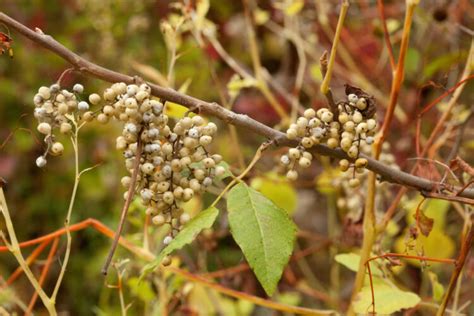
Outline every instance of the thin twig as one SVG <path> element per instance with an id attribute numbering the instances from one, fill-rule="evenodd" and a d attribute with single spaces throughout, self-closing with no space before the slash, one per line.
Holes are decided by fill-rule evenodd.
<path id="1" fill-rule="evenodd" d="M 338 21 L 334 37 L 327 69 L 327 71 L 323 80 L 322 84 L 320 88 L 322 93 L 325 95 L 327 94 L 330 87 L 330 83 L 336 56 L 337 49 L 339 42 L 342 29 L 344 22 L 349 6 L 348 0 L 343 0 L 342 3 Z"/>
<path id="2" fill-rule="evenodd" d="M 78 188 L 80 180 L 79 161 L 79 152 L 78 135 L 81 125 L 77 125 L 77 123 L 73 118 L 69 119 L 74 126 L 74 132 L 71 137 L 71 141 L 73 146 L 74 153 L 75 167 L 75 172 L 74 183 L 66 218 L 65 223 L 66 232 L 67 240 L 66 250 L 62 266 L 55 285 L 53 292 L 51 296 L 51 301 L 55 304 L 56 300 L 69 260 L 71 251 L 72 239 L 71 234 L 69 228 L 73 209 Z"/>
<path id="3" fill-rule="evenodd" d="M 384 34 L 384 38 L 388 52 L 389 58 L 390 63 L 392 71 L 395 71 L 396 65 L 392 46 L 390 40 L 390 36 L 388 30 L 384 11 L 384 7 L 383 0 L 377 0 L 377 6 L 382 24 Z"/>
<path id="4" fill-rule="evenodd" d="M 194 275 L 189 272 L 170 266 L 165 269 L 168 271 L 170 271 L 190 281 L 196 282 L 206 287 L 209 287 L 219 292 L 238 299 L 241 299 L 252 302 L 255 304 L 276 310 L 289 313 L 304 315 L 311 315 L 315 316 L 322 315 L 337 315 L 337 313 L 333 311 L 310 309 L 301 307 L 293 306 L 275 302 L 245 293 L 226 288 L 218 284 L 212 282 L 202 277 Z"/>
<path id="5" fill-rule="evenodd" d="M 272 142 L 265 142 L 258 148 L 252 160 L 244 171 L 238 176 L 233 179 L 222 191 L 219 195 L 214 201 L 211 205 L 210 207 L 214 207 L 225 194 L 228 191 L 238 182 L 240 182 L 248 173 L 259 160 L 261 158 L 263 151 L 264 151 L 270 146 Z"/>
<path id="6" fill-rule="evenodd" d="M 331 88 L 329 87 L 325 94 L 324 94 L 328 102 L 329 107 L 336 118 L 339 114 L 339 111 L 332 94 Z M 326 77 L 328 70 L 328 68 L 327 51 L 324 51 L 324 52 L 320 58 L 320 62 L 321 72 L 324 78 L 325 77 Z"/>
<path id="7" fill-rule="evenodd" d="M 131 181 L 127 194 L 127 197 L 122 210 L 120 219 L 118 227 L 116 231 L 114 239 L 112 245 L 102 269 L 102 274 L 106 275 L 119 241 L 124 225 L 127 213 L 130 205 L 135 193 L 136 185 L 139 171 L 140 163 L 140 159 L 143 145 L 141 139 L 141 130 L 138 134 L 137 146 Z"/>
<path id="8" fill-rule="evenodd" d="M 26 259 L 25 262 L 29 267 L 49 244 L 52 241 L 48 240 L 47 240 L 42 243 L 36 248 L 33 251 Z M 2 289 L 9 285 L 10 285 L 23 273 L 23 269 L 20 265 L 10 276 L 6 281 L 4 285 L 0 287 L 0 289 Z"/>
<path id="9" fill-rule="evenodd" d="M 56 252 L 58 246 L 59 240 L 59 238 L 55 238 L 49 252 L 43 269 L 40 276 L 39 281 L 39 285 L 42 286 L 45 280 L 51 266 L 52 260 Z M 25 313 L 25 315 L 30 315 L 33 309 L 38 297 L 38 293 L 36 292 L 35 292 L 32 297 L 28 306 L 28 310 Z"/>
<path id="10" fill-rule="evenodd" d="M 275 310 L 304 315 L 337 315 L 335 311 L 309 309 L 300 307 L 287 305 L 258 297 L 224 287 L 218 284 L 214 283 L 207 279 L 190 273 L 180 269 L 172 267 L 167 267 L 166 270 L 171 272 L 191 281 L 196 282 L 206 287 L 209 287 L 219 292 L 229 296 L 248 301 L 260 306 L 271 308 Z M 71 226 L 71 230 L 77 231 L 88 227 L 92 227 L 109 238 L 115 237 L 113 231 L 98 220 L 91 218 Z M 136 246 L 121 237 L 118 243 L 133 253 L 141 257 L 147 261 L 152 261 L 156 257 L 145 249 Z M 63 235 L 67 231 L 63 228 L 49 234 L 17 245 L 24 247 Z"/>
<path id="11" fill-rule="evenodd" d="M 456 262 L 455 270 L 452 272 L 451 279 L 440 307 L 436 315 L 440 316 L 444 315 L 446 309 L 459 277 L 466 261 L 469 255 L 469 253 L 472 247 L 474 236 L 474 231 L 471 226 L 470 226 L 465 236 L 462 240 L 461 248 L 459 256 Z"/>

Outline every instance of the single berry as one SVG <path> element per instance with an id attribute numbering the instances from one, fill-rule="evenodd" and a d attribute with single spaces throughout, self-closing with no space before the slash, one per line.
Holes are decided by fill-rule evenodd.
<path id="1" fill-rule="evenodd" d="M 42 156 L 40 156 L 36 159 L 36 163 L 37 167 L 41 168 L 45 166 L 47 162 L 46 158 Z"/>

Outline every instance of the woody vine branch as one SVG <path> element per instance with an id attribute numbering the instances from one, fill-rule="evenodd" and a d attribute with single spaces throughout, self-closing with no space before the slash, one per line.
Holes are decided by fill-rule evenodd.
<path id="1" fill-rule="evenodd" d="M 151 88 L 151 94 L 165 100 L 180 104 L 191 109 L 195 109 L 231 124 L 272 140 L 277 146 L 295 146 L 298 141 L 287 139 L 286 134 L 263 124 L 245 115 L 228 110 L 215 102 L 209 102 L 181 93 L 169 88 L 165 88 L 155 84 L 147 83 Z M 123 82 L 128 84 L 135 83 L 138 78 L 120 73 L 103 67 L 86 60 L 57 41 L 51 36 L 43 33 L 40 29 L 32 30 L 4 13 L 0 11 L 0 22 L 39 45 L 57 55 L 69 63 L 78 71 L 84 74 L 101 79 L 108 82 Z M 419 191 L 427 192 L 439 190 L 447 190 L 453 192 L 457 192 L 462 189 L 436 182 L 392 168 L 370 157 L 360 155 L 368 160 L 367 169 L 376 173 L 385 181 L 413 188 Z M 340 159 L 348 159 L 347 155 L 340 149 L 331 149 L 324 145 L 316 145 L 311 149 L 315 153 Z M 459 193 L 459 197 L 474 198 L 474 189 L 467 189 Z"/>

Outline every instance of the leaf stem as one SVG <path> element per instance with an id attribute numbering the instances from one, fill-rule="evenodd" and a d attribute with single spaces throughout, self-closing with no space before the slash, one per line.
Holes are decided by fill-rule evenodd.
<path id="1" fill-rule="evenodd" d="M 252 160 L 244 171 L 238 176 L 233 179 L 224 189 L 214 201 L 211 205 L 210 207 L 215 207 L 216 205 L 225 194 L 228 191 L 238 182 L 240 182 L 243 177 L 245 177 L 248 172 L 249 172 L 262 156 L 262 152 L 268 148 L 271 144 L 273 142 L 266 142 L 262 144 L 261 144 L 259 148 L 257 150 Z"/>

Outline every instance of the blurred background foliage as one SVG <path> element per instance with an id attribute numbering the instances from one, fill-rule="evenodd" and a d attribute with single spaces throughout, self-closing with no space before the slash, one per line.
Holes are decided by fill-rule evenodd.
<path id="1" fill-rule="evenodd" d="M 198 43 L 188 30 L 171 39 L 179 55 L 172 72 L 168 73 L 170 61 L 170 44 L 161 31 L 167 31 L 164 21 L 173 21 L 172 1 L 148 0 L 1 0 L 1 10 L 31 28 L 37 27 L 80 55 L 100 65 L 178 89 L 204 100 L 222 102 L 222 94 L 234 74 L 209 42 Z M 62 158 L 52 158 L 45 169 L 36 168 L 34 160 L 43 150 L 33 115 L 33 97 L 40 86 L 53 84 L 69 65 L 60 58 L 19 35 L 12 33 L 14 58 L 0 57 L 0 175 L 8 181 L 7 196 L 19 239 L 26 240 L 40 236 L 62 227 L 73 182 L 73 152 L 69 144 Z M 457 82 L 468 54 L 471 37 L 458 26 L 473 27 L 472 1 L 422 1 L 416 13 L 406 64 L 406 78 L 400 99 L 400 108 L 389 139 L 393 153 L 402 168 L 409 166 L 406 159 L 415 156 L 413 141 L 415 115 L 420 107 Z M 269 1 L 258 1 L 259 10 L 253 13 L 258 25 L 256 29 L 262 63 L 276 82 L 291 95 L 299 61 L 297 49 L 284 32 L 295 32 L 303 38 L 307 60 L 300 102 L 306 107 L 320 108 L 326 103 L 319 91 L 320 78 L 319 59 L 323 51 L 329 49 L 339 9 L 339 1 Z M 381 113 L 388 99 L 391 75 L 379 17 L 374 1 L 356 1 L 351 6 L 342 36 L 342 45 L 333 82 L 333 90 L 337 99 L 343 96 L 344 82 L 360 86 L 377 97 Z M 82 177 L 73 218 L 76 223 L 92 216 L 110 226 L 115 228 L 123 201 L 120 179 L 125 174 L 120 153 L 115 150 L 115 138 L 119 131 L 118 125 L 101 126 L 93 122 L 80 134 L 81 167 L 101 165 Z M 331 238 L 344 231 L 342 214 L 336 222 L 326 214 L 335 210 L 332 205 L 331 174 L 321 172 L 321 167 L 330 163 L 324 159 L 293 186 L 271 171 L 278 151 L 265 157 L 251 176 L 252 185 L 293 214 L 300 228 Z M 107 282 L 100 274 L 100 269 L 111 242 L 93 230 L 88 229 L 74 234 L 72 257 L 58 303 L 58 310 L 68 310 L 72 315 L 119 314 L 120 308 L 117 293 L 104 285 L 115 282 L 111 276 Z M 227 52 L 247 69 L 251 69 L 241 1 L 211 0 L 207 18 L 214 23 L 217 38 Z M 213 269 L 237 265 L 242 259 L 241 253 L 225 232 L 216 245 L 213 238 L 199 240 L 198 253 L 188 248 L 185 263 L 193 266 L 197 254 L 204 255 L 209 251 L 204 269 Z M 232 108 L 273 126 L 278 125 L 279 117 L 255 88 L 238 89 Z M 347 271 L 338 271 L 328 257 L 316 255 L 295 264 L 306 282 L 319 289 L 331 288 L 332 272 L 350 276 Z M 261 138 L 238 130 L 241 146 L 237 155 L 235 146 L 229 145 L 229 130 L 220 122 L 221 133 L 215 149 L 222 154 L 232 167 L 238 169 L 240 153 L 248 163 Z M 136 273 L 127 274 L 127 302 L 133 302 L 131 314 L 157 313 L 155 300 L 157 284 L 137 284 Z M 384 1 L 388 25 L 396 55 L 400 38 L 404 11 L 404 1 Z M 286 279 L 276 300 L 290 304 L 323 307 L 313 296 L 296 289 Z M 196 285 L 188 301 L 191 307 L 200 307 L 202 316 L 216 312 L 210 291 Z M 255 311 L 251 304 L 222 297 L 214 293 L 225 310 L 224 315 L 268 314 L 264 309 Z M 459 237 L 459 217 L 451 211 L 444 219 L 441 234 L 449 236 L 452 249 L 446 256 L 454 256 Z M 249 271 L 222 281 L 225 285 L 256 294 L 263 294 Z M 71 86 L 76 82 L 84 84 L 87 93 L 102 91 L 109 84 L 74 72 L 65 78 L 64 85 Z M 143 241 L 141 233 L 144 216 L 137 204 L 131 211 L 127 238 L 139 244 Z M 468 83 L 455 111 L 454 120 L 462 121 L 472 108 L 474 83 Z M 431 295 L 427 283 L 413 280 L 420 276 L 418 266 L 411 266 L 405 275 L 400 276 L 410 288 Z M 465 142 L 459 154 L 472 164 L 474 155 L 473 129 L 471 124 L 465 134 Z M 10 254 L 3 252 L 0 256 L 0 275 L 5 278 L 18 266 Z M 15 283 L 16 294 L 25 302 L 31 297 L 32 289 L 24 277 Z M 427 134 L 436 122 L 440 112 L 432 111 L 423 120 L 423 134 Z M 183 289 L 183 280 L 176 279 L 168 284 L 170 294 Z M 195 212 L 213 199 L 209 196 L 189 207 Z M 435 270 L 444 284 L 449 277 L 449 268 Z M 402 238 L 403 225 L 394 229 L 387 238 Z M 290 106 L 282 95 L 276 93 L 279 102 L 289 111 Z M 341 285 L 341 298 L 347 297 L 351 287 Z M 441 148 L 441 154 L 450 151 L 450 142 Z M 356 246 L 360 241 L 360 234 L 351 236 Z M 296 248 L 303 248 L 312 243 L 301 241 Z M 118 257 L 131 257 L 126 251 L 119 251 Z M 50 275 L 55 275 L 60 267 L 58 262 Z M 49 293 L 53 284 L 46 282 L 46 288 Z M 328 221 L 334 230 L 328 233 Z M 64 252 L 65 243 L 61 241 L 60 248 Z"/>

